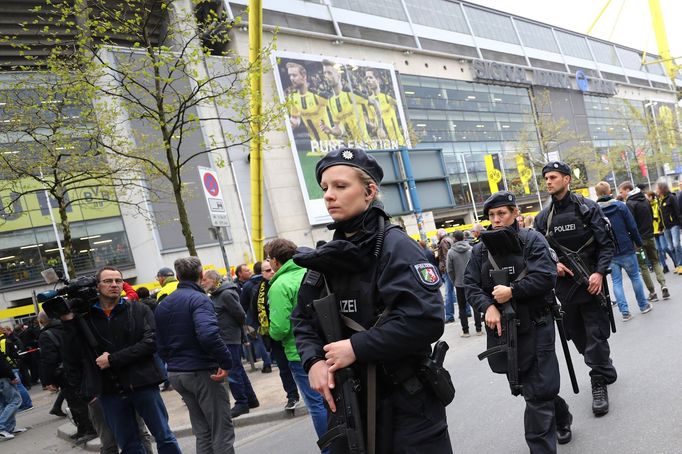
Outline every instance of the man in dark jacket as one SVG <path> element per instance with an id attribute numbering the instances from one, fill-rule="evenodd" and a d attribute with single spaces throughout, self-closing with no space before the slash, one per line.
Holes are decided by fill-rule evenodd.
<path id="1" fill-rule="evenodd" d="M 625 270 L 629 277 L 641 312 L 645 314 L 652 310 L 652 305 L 647 302 L 635 252 L 635 246 L 639 249 L 642 245 L 642 240 L 637 228 L 634 218 L 623 202 L 616 200 L 612 197 L 609 183 L 603 181 L 594 186 L 598 197 L 597 201 L 604 214 L 609 218 L 617 244 L 616 251 L 612 258 L 611 265 L 614 292 L 616 300 L 624 321 L 629 321 L 631 317 L 628 305 L 623 288 L 623 280 L 622 271 Z"/>
<path id="2" fill-rule="evenodd" d="M 247 334 L 252 344 L 257 356 L 261 358 L 263 363 L 261 373 L 272 373 L 272 359 L 269 351 L 269 344 L 266 348 L 266 342 L 259 332 L 249 329 L 254 326 L 255 312 L 251 310 L 251 303 L 256 297 L 259 286 L 263 279 L 262 272 L 262 261 L 254 262 L 253 273 L 254 273 L 244 285 L 239 297 L 241 305 L 246 314 L 246 322 Z"/>
<path id="3" fill-rule="evenodd" d="M 653 222 L 654 216 L 652 208 L 643 191 L 639 188 L 635 188 L 631 182 L 627 181 L 619 184 L 619 192 L 626 202 L 627 207 L 631 212 L 637 225 L 637 229 L 642 237 L 642 249 L 646 258 L 653 267 L 658 282 L 661 287 L 662 298 L 665 300 L 671 298 L 667 287 L 662 267 L 660 263 L 655 241 Z M 644 282 L 649 292 L 648 301 L 653 302 L 658 301 L 658 297 L 650 274 L 648 264 L 640 252 L 637 256 L 640 270 Z"/>
<path id="4" fill-rule="evenodd" d="M 468 242 L 464 240 L 464 233 L 458 229 L 453 235 L 455 242 L 448 252 L 446 266 L 446 270 L 450 278 L 454 285 L 457 296 L 460 323 L 462 328 L 462 337 L 470 337 L 467 313 L 467 302 L 464 289 L 463 279 L 467 264 L 471 256 L 471 252 L 473 248 Z M 482 322 L 480 312 L 474 308 L 473 314 L 475 327 L 477 335 L 482 335 Z"/>
<path id="5" fill-rule="evenodd" d="M 177 259 L 174 264 L 179 283 L 177 289 L 158 306 L 154 315 L 158 326 L 157 341 L 161 358 L 167 363 L 170 381 L 187 406 L 193 431 L 196 437 L 196 453 L 203 454 L 234 453 L 234 428 L 230 417 L 229 396 L 223 382 L 232 366 L 233 359 L 221 335 L 213 304 L 200 285 L 202 278 L 202 264 L 196 256 Z"/>
<path id="6" fill-rule="evenodd" d="M 98 297 L 83 315 L 82 325 L 73 313 L 61 316 L 65 331 L 65 359 L 80 369 L 82 395 L 89 399 L 96 396 L 101 405 L 107 423 L 113 432 L 119 447 L 123 452 L 144 453 L 139 434 L 139 428 L 135 415 L 137 411 L 149 428 L 156 442 L 159 454 L 180 454 L 179 446 L 168 424 L 168 415 L 157 385 L 165 379 L 160 364 L 154 355 L 156 351 L 154 318 L 148 307 L 142 304 L 129 302 L 120 297 L 123 281 L 121 270 L 106 265 L 96 273 Z M 97 345 L 92 345 L 87 341 L 88 337 L 82 328 L 87 328 Z"/>
<path id="7" fill-rule="evenodd" d="M 79 380 L 67 371 L 69 365 L 64 363 L 61 350 L 64 343 L 64 330 L 59 320 L 50 319 L 45 312 L 41 311 L 38 315 L 38 321 L 41 327 L 41 331 L 38 340 L 40 351 L 40 382 L 50 391 L 55 392 L 60 391 L 67 403 L 78 431 L 73 435 L 77 443 L 82 443 L 97 437 L 97 435 L 88 415 L 87 403 L 78 393 Z"/>
<path id="8" fill-rule="evenodd" d="M 236 284 L 229 279 L 222 281 L 221 275 L 212 269 L 204 273 L 201 286 L 209 293 L 215 309 L 221 336 L 227 347 L 233 360 L 228 376 L 229 385 L 236 403 L 231 411 L 231 417 L 234 418 L 249 412 L 249 409 L 258 407 L 259 403 L 252 386 L 241 361 L 241 349 L 243 332 L 246 316 L 244 311 L 239 302 L 239 296 Z"/>
<path id="9" fill-rule="evenodd" d="M 680 242 L 680 226 L 682 223 L 682 219 L 680 215 L 680 208 L 674 193 L 672 193 L 667 183 L 660 181 L 657 185 L 657 190 L 659 198 L 659 205 L 661 212 L 662 220 L 664 227 L 664 233 L 666 241 L 673 250 L 675 265 L 675 274 L 682 274 L 682 246 Z"/>

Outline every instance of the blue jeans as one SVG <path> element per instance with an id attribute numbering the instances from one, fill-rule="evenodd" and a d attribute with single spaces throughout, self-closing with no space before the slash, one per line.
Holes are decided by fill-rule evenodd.
<path id="1" fill-rule="evenodd" d="M 263 362 L 263 367 L 271 366 L 272 362 L 270 355 L 266 349 L 261 335 L 257 333 L 257 336 L 252 342 L 254 346 L 255 350 L 257 356 L 261 358 Z"/>
<path id="2" fill-rule="evenodd" d="M 657 249 L 659 253 L 658 255 L 661 266 L 665 268 L 667 267 L 666 258 L 666 252 L 670 257 L 675 265 L 675 257 L 671 248 L 667 242 L 664 234 L 654 236 Z"/>
<path id="3" fill-rule="evenodd" d="M 101 394 L 99 398 L 106 421 L 113 433 L 122 454 L 146 454 L 139 436 L 139 428 L 135 414 L 136 411 L 141 416 L 156 442 L 159 454 L 181 454 L 178 443 L 168 424 L 168 414 L 157 386 L 148 386 L 123 394 Z"/>
<path id="4" fill-rule="evenodd" d="M 456 298 L 454 290 L 454 286 L 452 281 L 447 273 L 443 273 L 442 276 L 445 286 L 445 321 L 454 321 L 455 316 L 454 307 L 456 302 Z"/>
<path id="5" fill-rule="evenodd" d="M 16 423 L 15 415 L 22 401 L 21 396 L 16 386 L 12 384 L 8 378 L 0 378 L 0 430 L 10 432 L 14 431 Z"/>
<path id="6" fill-rule="evenodd" d="M 613 256 L 611 264 L 613 284 L 615 297 L 620 311 L 623 315 L 629 314 L 629 307 L 624 295 L 622 270 L 625 269 L 631 281 L 640 310 L 644 309 L 648 304 L 644 290 L 644 285 L 641 276 L 636 256 L 634 253 L 625 255 Z"/>
<path id="7" fill-rule="evenodd" d="M 317 434 L 318 438 L 322 437 L 327 431 L 327 411 L 324 405 L 324 400 L 322 395 L 315 391 L 310 387 L 308 377 L 300 361 L 289 361 L 289 367 L 291 371 L 305 403 L 311 416 L 314 427 Z"/>
<path id="8" fill-rule="evenodd" d="M 664 229 L 664 235 L 668 246 L 672 248 L 673 252 L 673 257 L 674 263 L 676 267 L 682 265 L 682 247 L 680 243 L 680 226 L 675 225 L 668 229 Z"/>
<path id="9" fill-rule="evenodd" d="M 14 375 L 19 381 L 16 386 L 20 394 L 22 401 L 19 410 L 27 409 L 33 406 L 31 398 L 26 388 L 21 381 L 21 377 L 18 369 L 13 369 Z"/>
<path id="10" fill-rule="evenodd" d="M 240 353 L 241 351 L 241 344 L 235 344 L 233 345 L 227 345 L 229 351 L 232 358 L 232 367 L 229 372 L 228 377 L 229 386 L 235 401 L 235 405 L 241 405 L 246 406 L 249 402 L 253 402 L 257 401 L 257 398 L 247 375 L 242 364 Z"/>

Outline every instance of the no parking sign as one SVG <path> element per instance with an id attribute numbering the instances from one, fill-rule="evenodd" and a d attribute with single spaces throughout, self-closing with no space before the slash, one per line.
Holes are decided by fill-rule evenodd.
<path id="1" fill-rule="evenodd" d="M 225 227 L 229 226 L 224 199 L 219 185 L 216 172 L 210 168 L 202 167 L 198 167 L 200 175 L 200 179 L 202 183 L 203 191 L 207 201 L 211 222 L 214 227 Z"/>

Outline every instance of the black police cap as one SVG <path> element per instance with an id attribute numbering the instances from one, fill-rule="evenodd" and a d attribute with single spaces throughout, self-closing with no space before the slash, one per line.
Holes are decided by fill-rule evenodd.
<path id="1" fill-rule="evenodd" d="M 552 161 L 545 165 L 542 170 L 542 176 L 544 177 L 545 174 L 552 171 L 556 171 L 569 176 L 572 176 L 570 166 L 565 163 L 561 161 Z"/>
<path id="2" fill-rule="evenodd" d="M 369 175 L 373 179 L 375 183 L 379 184 L 383 178 L 383 170 L 374 158 L 361 149 L 347 148 L 341 148 L 330 152 L 319 161 L 316 166 L 316 178 L 319 185 L 321 182 L 322 174 L 327 168 L 338 165 L 346 165 L 355 167 L 360 169 Z"/>
<path id="3" fill-rule="evenodd" d="M 487 217 L 490 209 L 505 206 L 516 206 L 516 199 L 513 193 L 506 191 L 500 191 L 493 194 L 484 202 L 483 211 L 484 215 Z"/>

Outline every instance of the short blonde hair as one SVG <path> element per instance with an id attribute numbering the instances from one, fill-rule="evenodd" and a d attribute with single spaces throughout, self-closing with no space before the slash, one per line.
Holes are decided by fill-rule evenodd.
<path id="1" fill-rule="evenodd" d="M 595 189 L 597 196 L 601 196 L 610 195 L 611 193 L 611 188 L 609 183 L 604 181 L 600 181 L 595 185 Z"/>
<path id="2" fill-rule="evenodd" d="M 375 185 L 376 189 L 374 200 L 380 200 L 380 194 L 379 185 L 368 173 L 357 167 L 351 166 L 358 175 L 361 183 L 365 189 L 366 193 L 370 193 L 370 185 Z"/>

